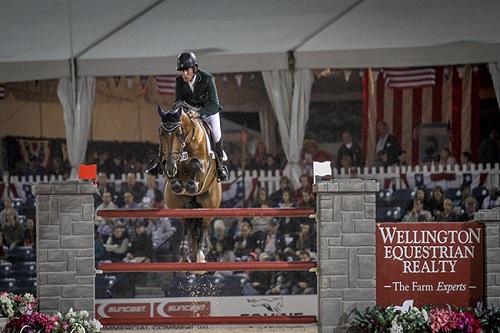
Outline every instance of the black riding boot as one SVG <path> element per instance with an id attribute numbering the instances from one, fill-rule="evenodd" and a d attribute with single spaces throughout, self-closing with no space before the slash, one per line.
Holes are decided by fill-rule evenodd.
<path id="1" fill-rule="evenodd" d="M 162 171 L 161 164 L 162 155 L 161 152 L 161 146 L 159 149 L 159 152 L 157 160 L 151 160 L 148 165 L 148 168 L 144 171 L 149 175 L 157 176 L 163 173 Z"/>
<path id="2" fill-rule="evenodd" d="M 229 172 L 226 166 L 224 165 L 223 160 L 224 155 L 223 148 L 223 142 L 222 137 L 215 145 L 215 149 L 217 165 L 217 177 L 218 181 L 228 181 L 229 179 Z"/>

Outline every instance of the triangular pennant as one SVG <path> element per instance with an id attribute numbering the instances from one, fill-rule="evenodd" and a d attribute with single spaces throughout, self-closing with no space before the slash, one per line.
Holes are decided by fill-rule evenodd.
<path id="1" fill-rule="evenodd" d="M 134 77 L 132 76 L 127 76 L 126 78 L 127 86 L 129 89 L 132 88 Z"/>
<path id="2" fill-rule="evenodd" d="M 119 87 L 118 86 L 120 82 L 121 77 L 119 76 L 113 76 L 114 84 L 115 82 L 115 87 Z"/>
<path id="3" fill-rule="evenodd" d="M 235 74 L 234 76 L 238 87 L 241 87 L 242 82 L 243 74 Z"/>

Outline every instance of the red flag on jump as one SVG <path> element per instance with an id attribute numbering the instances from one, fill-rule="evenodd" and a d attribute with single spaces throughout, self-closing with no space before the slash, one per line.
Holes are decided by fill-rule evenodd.
<path id="1" fill-rule="evenodd" d="M 82 179 L 94 180 L 96 178 L 97 174 L 97 169 L 96 164 L 86 165 L 82 164 L 79 168 L 79 178 Z"/>

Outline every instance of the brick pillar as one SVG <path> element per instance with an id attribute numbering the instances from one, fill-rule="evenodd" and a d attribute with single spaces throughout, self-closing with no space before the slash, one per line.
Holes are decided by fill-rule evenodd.
<path id="1" fill-rule="evenodd" d="M 485 236 L 486 240 L 485 253 L 485 270 L 484 270 L 486 277 L 485 285 L 486 297 L 486 303 L 489 305 L 493 305 L 500 308 L 500 222 L 500 207 L 487 210 L 480 210 L 475 215 L 475 220 L 485 223 Z"/>
<path id="2" fill-rule="evenodd" d="M 37 292 L 41 311 L 51 313 L 57 311 L 65 312 L 72 308 L 76 310 L 86 310 L 94 317 L 95 282 L 94 261 L 94 226 L 93 222 L 94 208 L 93 194 L 95 189 L 91 183 L 74 181 L 59 181 L 35 185 L 37 216 Z"/>
<path id="3" fill-rule="evenodd" d="M 319 311 L 320 333 L 344 332 L 348 314 L 355 307 L 362 308 L 375 305 L 375 241 L 376 193 L 379 189 L 378 182 L 356 179 L 339 180 L 327 182 L 321 182 L 317 184 L 317 209 L 319 248 Z"/>

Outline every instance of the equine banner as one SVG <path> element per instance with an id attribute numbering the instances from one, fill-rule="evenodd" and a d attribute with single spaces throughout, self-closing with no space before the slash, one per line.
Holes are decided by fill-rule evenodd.
<path id="1" fill-rule="evenodd" d="M 144 318 L 175 317 L 248 316 L 311 315 L 317 316 L 317 295 L 281 295 L 277 296 L 251 296 L 217 297 L 177 298 L 113 299 L 95 299 L 96 316 L 98 319 L 107 318 Z"/>
<path id="2" fill-rule="evenodd" d="M 379 306 L 401 305 L 406 300 L 414 300 L 415 306 L 434 305 L 475 306 L 477 302 L 484 301 L 484 225 L 479 223 L 379 223 L 376 228 L 376 301 Z"/>

